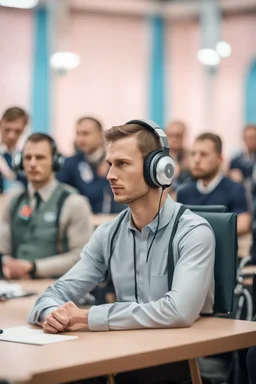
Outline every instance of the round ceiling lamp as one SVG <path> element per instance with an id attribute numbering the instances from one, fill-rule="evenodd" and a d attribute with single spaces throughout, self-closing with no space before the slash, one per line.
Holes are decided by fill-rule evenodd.
<path id="1" fill-rule="evenodd" d="M 80 63 L 80 57 L 79 55 L 72 52 L 55 52 L 50 58 L 50 65 L 53 70 L 60 74 L 64 74 L 68 72 L 70 70 L 74 69 L 78 67 Z"/>

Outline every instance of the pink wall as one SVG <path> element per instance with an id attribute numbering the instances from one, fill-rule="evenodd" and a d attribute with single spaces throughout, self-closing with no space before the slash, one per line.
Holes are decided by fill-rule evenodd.
<path id="1" fill-rule="evenodd" d="M 203 117 L 204 85 L 203 87 L 204 78 L 202 68 L 196 58 L 196 53 L 198 49 L 200 40 L 198 25 L 192 22 L 181 22 L 177 23 L 168 23 L 166 27 L 166 60 L 167 82 L 166 90 L 167 94 L 167 119 L 168 123 L 172 119 L 176 119 L 183 120 L 188 126 L 188 140 L 190 143 L 191 140 L 203 126 Z"/>
<path id="2" fill-rule="evenodd" d="M 32 26 L 33 19 L 31 11 L 23 11 L 4 8 L 0 7 L 0 116 L 6 108 L 15 105 L 21 106 L 29 110 L 31 103 L 32 58 L 33 49 L 32 42 L 33 33 L 32 30 L 33 24 Z"/>
<path id="3" fill-rule="evenodd" d="M 233 48 L 232 56 L 226 60 L 223 60 L 220 70 L 216 79 L 215 98 L 215 109 L 214 124 L 218 133 L 223 134 L 226 150 L 230 152 L 239 147 L 241 140 L 241 133 L 244 123 L 244 108 L 245 86 L 247 71 L 252 61 L 256 56 L 256 45 L 254 37 L 256 34 L 256 15 L 239 16 L 228 18 L 225 22 L 223 28 L 223 38 L 230 43 Z"/>
<path id="4" fill-rule="evenodd" d="M 72 17 L 71 32 L 72 50 L 81 56 L 81 64 L 76 70 L 72 71 L 65 76 L 56 78 L 55 121 L 55 137 L 59 140 L 61 149 L 67 153 L 71 150 L 74 136 L 75 120 L 84 115 L 91 115 L 101 120 L 105 128 L 117 124 L 121 124 L 132 118 L 147 118 L 147 82 L 148 70 L 147 66 L 148 58 L 148 40 L 147 25 L 142 18 L 134 17 L 118 17 L 109 15 L 74 13 Z M 65 136 L 62 135 L 65 130 Z"/>
<path id="5" fill-rule="evenodd" d="M 122 123 L 133 117 L 147 117 L 149 81 L 150 40 L 149 27 L 144 18 L 135 16 L 117 16 L 75 12 L 71 16 L 71 50 L 81 55 L 81 66 L 62 77 L 56 77 L 53 88 L 54 134 L 62 151 L 70 153 L 72 149 L 75 121 L 82 115 L 92 115 L 101 120 L 105 128 Z M 246 72 L 252 60 L 256 55 L 256 45 L 252 37 L 256 35 L 256 14 L 225 18 L 223 26 L 223 38 L 232 45 L 233 52 L 231 57 L 222 61 L 219 70 L 213 79 L 211 108 L 206 111 L 207 97 L 207 84 L 205 72 L 196 58 L 196 53 L 200 45 L 200 32 L 197 22 L 168 22 L 166 30 L 167 116 L 166 123 L 171 119 L 183 119 L 188 125 L 188 143 L 192 142 L 193 138 L 202 131 L 212 129 L 223 137 L 226 155 L 231 152 L 240 145 L 240 135 L 243 124 L 244 88 Z M 0 114 L 6 108 L 15 103 L 30 110 L 31 100 L 33 21 L 32 12 L 0 8 Z"/>
<path id="6" fill-rule="evenodd" d="M 212 108 L 207 112 L 205 108 L 207 100 L 207 82 L 205 73 L 196 58 L 196 52 L 200 45 L 199 29 L 198 24 L 192 22 L 168 24 L 167 37 L 166 43 L 168 76 L 168 98 L 170 107 L 169 118 L 182 119 L 189 125 L 188 142 L 190 143 L 195 135 L 211 129 L 222 136 L 224 143 L 224 151 L 226 156 L 231 153 L 241 145 L 241 132 L 244 122 L 244 111 L 245 77 L 249 66 L 256 54 L 256 45 L 252 37 L 256 35 L 256 15 L 236 16 L 225 18 L 223 25 L 223 39 L 231 44 L 233 51 L 231 57 L 222 61 L 218 71 L 212 81 L 213 92 L 210 96 L 212 101 Z"/>

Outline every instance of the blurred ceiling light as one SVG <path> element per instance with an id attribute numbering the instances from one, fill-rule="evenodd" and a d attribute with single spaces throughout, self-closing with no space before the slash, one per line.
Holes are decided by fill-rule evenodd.
<path id="1" fill-rule="evenodd" d="M 220 57 L 218 53 L 213 49 L 200 49 L 197 54 L 197 58 L 199 62 L 207 66 L 216 66 L 218 65 L 220 61 Z"/>
<path id="2" fill-rule="evenodd" d="M 231 47 L 227 42 L 223 41 L 219 41 L 216 46 L 216 50 L 218 53 L 222 58 L 226 58 L 230 56 L 232 52 L 232 48 Z"/>
<path id="3" fill-rule="evenodd" d="M 80 63 L 80 56 L 74 53 L 70 52 L 55 52 L 50 58 L 50 67 L 60 73 L 65 73 L 70 70 L 78 67 Z"/>
<path id="4" fill-rule="evenodd" d="M 38 3 L 38 0 L 0 0 L 0 6 L 11 7 L 16 8 L 20 8 L 27 9 L 35 7 Z"/>

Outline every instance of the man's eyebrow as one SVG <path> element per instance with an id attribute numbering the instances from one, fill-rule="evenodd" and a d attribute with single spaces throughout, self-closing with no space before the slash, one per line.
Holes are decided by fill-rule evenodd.
<path id="1" fill-rule="evenodd" d="M 113 162 L 110 161 L 110 159 L 106 158 L 105 161 L 110 164 L 110 163 L 114 162 L 122 161 L 126 162 L 130 162 L 132 160 L 129 158 L 115 158 L 111 161 Z"/>

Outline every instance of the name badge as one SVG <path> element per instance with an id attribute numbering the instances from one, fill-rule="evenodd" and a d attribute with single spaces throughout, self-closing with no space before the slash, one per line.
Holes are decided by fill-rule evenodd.
<path id="1" fill-rule="evenodd" d="M 78 167 L 80 174 L 81 179 L 85 182 L 87 183 L 91 183 L 94 179 L 94 175 L 92 170 L 90 166 L 86 163 L 84 162 L 80 162 L 82 163 L 79 163 Z"/>
<path id="2" fill-rule="evenodd" d="M 55 212 L 54 212 L 48 211 L 50 212 L 45 212 L 44 217 L 45 218 L 43 218 L 45 222 L 51 223 L 55 221 L 56 220 L 56 216 Z"/>
<path id="3" fill-rule="evenodd" d="M 31 207 L 27 205 L 23 205 L 20 210 L 18 214 L 19 217 L 24 220 L 29 220 L 30 217 L 32 213 L 32 209 Z"/>

